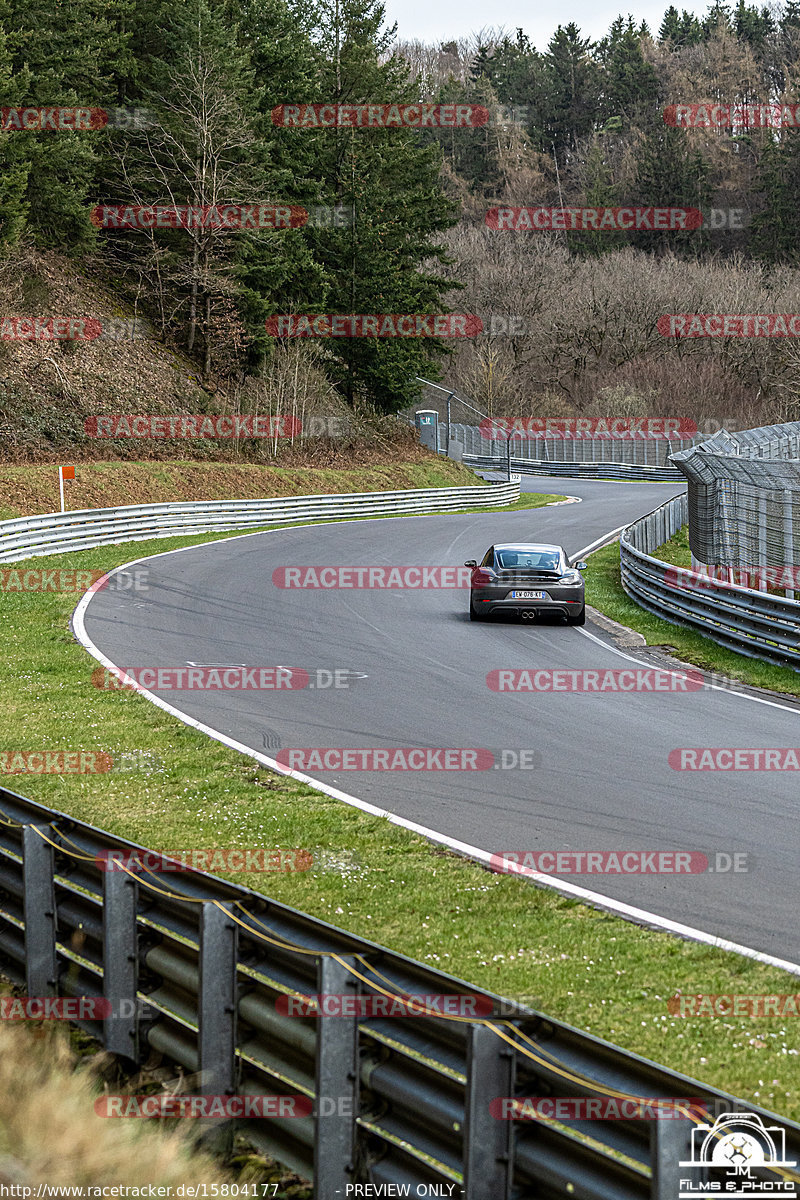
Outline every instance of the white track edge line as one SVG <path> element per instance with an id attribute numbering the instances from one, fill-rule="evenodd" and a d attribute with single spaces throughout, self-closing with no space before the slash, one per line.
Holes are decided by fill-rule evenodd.
<path id="1" fill-rule="evenodd" d="M 146 689 L 137 688 L 137 692 L 187 725 L 234 750 L 253 759 L 279 774 L 293 778 L 320 792 L 371 815 L 381 817 L 398 826 L 487 866 L 491 865 L 492 854 L 378 807 L 305 774 L 291 769 L 214 729 L 168 703 Z M 637 923 L 642 924 L 718 949 L 729 951 L 758 962 L 800 976 L 800 965 L 730 941 L 581 887 L 516 865 L 515 869 L 506 873 L 521 875 L 534 883 Z M 86 632 L 84 617 L 94 592 L 100 589 L 95 585 L 81 599 L 74 612 L 71 623 L 77 640 L 90 655 L 103 665 L 117 672 L 122 670 L 96 647 Z M 250 533 L 145 556 L 112 569 L 104 579 L 153 558 L 259 535 Z M 576 557 L 588 553 L 601 542 L 611 540 L 612 534 L 607 534 L 580 551 Z M 347 523 L 341 522 L 320 522 L 265 531 L 270 532 L 289 532 L 289 528 L 309 528 L 318 523 L 333 524 Z M 639 661 L 585 632 L 587 637 L 633 661 Z M 759 699 L 736 692 L 744 699 Z M 776 707 L 784 707 L 773 702 L 761 701 Z"/>

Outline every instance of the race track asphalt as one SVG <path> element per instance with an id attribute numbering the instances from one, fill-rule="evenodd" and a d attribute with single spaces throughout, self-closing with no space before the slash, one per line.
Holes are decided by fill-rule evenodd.
<path id="1" fill-rule="evenodd" d="M 469 623 L 465 590 L 281 589 L 271 582 L 275 568 L 293 565 L 460 565 L 468 558 L 481 558 L 491 541 L 516 539 L 561 542 L 572 556 L 607 532 L 644 514 L 681 489 L 679 484 L 619 483 L 526 477 L 523 489 L 577 496 L 582 502 L 524 511 L 374 520 L 300 527 L 240 537 L 159 556 L 150 562 L 148 592 L 100 591 L 86 608 L 85 629 L 97 648 L 120 667 L 207 665 L 286 666 L 350 671 L 349 687 L 281 691 L 191 691 L 158 693 L 184 713 L 272 757 L 276 747 L 466 747 L 537 751 L 537 768 L 476 771 L 309 771 L 321 781 L 411 820 L 490 852 L 574 850 L 675 850 L 748 854 L 747 871 L 672 875 L 572 875 L 569 880 L 609 897 L 795 963 L 800 962 L 800 923 L 797 919 L 798 775 L 792 772 L 675 771 L 667 762 L 670 751 L 681 746 L 762 747 L 800 745 L 798 707 L 762 703 L 748 695 L 708 688 L 686 693 L 509 694 L 490 691 L 485 678 L 495 668 L 568 669 L 629 667 L 625 654 L 647 665 L 661 661 L 653 650 L 622 649 L 605 629 L 589 621 L 584 630 L 551 621 Z"/>

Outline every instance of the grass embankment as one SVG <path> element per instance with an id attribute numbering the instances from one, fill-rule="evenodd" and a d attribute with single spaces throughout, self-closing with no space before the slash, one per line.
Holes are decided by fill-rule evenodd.
<path id="1" fill-rule="evenodd" d="M 461 464 L 431 455 L 422 460 L 363 466 L 351 469 L 329 468 L 284 468 L 256 465 L 188 461 L 86 462 L 76 467 L 76 479 L 65 483 L 67 509 L 73 510 L 141 504 L 224 499 L 253 499 L 284 496 L 438 487 L 480 485 L 484 482 Z M 59 507 L 58 467 L 54 465 L 0 465 L 0 519 L 56 511 Z"/>
<path id="2" fill-rule="evenodd" d="M 609 617 L 641 634 L 650 646 L 661 646 L 682 661 L 745 684 L 800 697 L 800 672 L 750 658 L 727 649 L 691 629 L 665 621 L 648 612 L 627 596 L 620 582 L 620 545 L 616 542 L 591 555 L 591 568 L 587 575 L 586 599 L 588 603 Z M 677 566 L 690 567 L 691 559 L 685 527 L 654 552 L 654 557 Z"/>
<path id="3" fill-rule="evenodd" d="M 5 782 L 38 801 L 152 847 L 307 847 L 316 854 L 315 868 L 303 874 L 231 877 L 289 904 L 474 983 L 508 995 L 524 995 L 544 1011 L 644 1055 L 793 1117 L 800 1116 L 797 1020 L 686 1020 L 668 1015 L 667 999 L 676 992 L 784 993 L 797 991 L 797 979 L 740 957 L 651 931 L 508 876 L 490 873 L 380 819 L 374 818 L 271 772 L 195 732 L 136 695 L 97 691 L 90 682 L 94 664 L 67 630 L 74 596 L 28 593 L 0 597 L 6 620 L 0 698 L 4 713 L 4 749 L 99 749 L 115 754 L 144 752 L 150 769 L 97 776 L 6 777 Z M 31 560 L 31 567 L 105 568 L 172 547 L 216 540 L 203 535 Z M 607 592 L 606 573 L 595 556 L 588 571 L 592 602 L 600 603 Z M 624 621 L 627 610 L 611 613 Z"/>

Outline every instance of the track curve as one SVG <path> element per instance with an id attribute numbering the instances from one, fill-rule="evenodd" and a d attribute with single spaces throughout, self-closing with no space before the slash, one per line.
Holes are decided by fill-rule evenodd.
<path id="1" fill-rule="evenodd" d="M 181 712 L 260 753 L 277 738 L 283 747 L 477 747 L 536 750 L 542 760 L 537 769 L 470 772 L 313 772 L 319 779 L 406 819 L 491 852 L 510 850 L 679 850 L 748 852 L 748 872 L 692 875 L 570 876 L 571 881 L 615 900 L 799 964 L 800 942 L 794 891 L 800 841 L 796 819 L 796 776 L 791 773 L 676 772 L 668 764 L 669 751 L 680 746 L 790 746 L 798 742 L 798 708 L 790 702 L 770 705 L 742 692 L 706 689 L 688 694 L 500 694 L 487 689 L 486 674 L 496 668 L 598 668 L 626 666 L 625 653 L 648 665 L 661 662 L 652 650 L 622 650 L 596 625 L 468 623 L 464 591 L 307 591 L 278 589 L 270 582 L 273 568 L 286 565 L 458 565 L 501 538 L 562 542 L 573 555 L 610 530 L 635 519 L 678 491 L 675 484 L 623 483 L 539 478 L 523 480 L 523 489 L 578 496 L 582 503 L 535 510 L 340 523 L 248 535 L 151 557 L 148 594 L 101 591 L 86 605 L 83 620 L 90 641 L 117 666 L 275 665 L 345 669 L 356 674 L 347 690 L 160 693 Z"/>

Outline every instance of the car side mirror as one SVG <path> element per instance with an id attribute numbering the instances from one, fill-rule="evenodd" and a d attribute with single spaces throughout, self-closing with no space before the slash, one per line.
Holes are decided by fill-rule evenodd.
<path id="1" fill-rule="evenodd" d="M 477 565 L 477 560 L 472 559 L 468 560 L 463 565 L 470 568 L 476 568 L 478 564 Z"/>
<path id="2" fill-rule="evenodd" d="M 574 564 L 574 569 L 581 571 L 585 571 L 588 565 L 585 561 L 581 560 Z"/>

